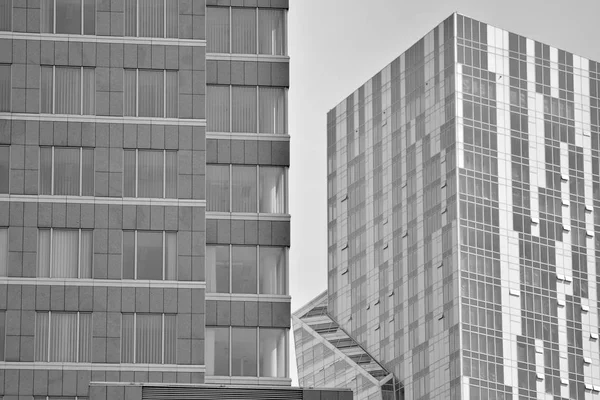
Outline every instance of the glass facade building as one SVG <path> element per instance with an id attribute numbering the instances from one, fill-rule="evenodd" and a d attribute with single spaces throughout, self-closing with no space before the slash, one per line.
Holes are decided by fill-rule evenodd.
<path id="1" fill-rule="evenodd" d="M 246 1 L 212 0 L 50 0 L 34 1 L 0 0 L 0 399 L 121 399 L 124 385 L 219 385 L 290 386 L 287 364 L 290 321 L 290 297 L 288 293 L 288 249 L 290 244 L 287 184 L 290 140 L 287 127 L 287 90 L 289 86 L 289 58 L 287 54 L 287 0 Z M 101 382 L 118 383 L 119 390 L 109 388 Z M 92 397 L 90 381 L 98 385 Z"/>
<path id="2" fill-rule="evenodd" d="M 398 399 L 537 399 L 548 398 L 591 399 L 600 397 L 599 287 L 600 283 L 600 166 L 599 63 L 455 13 L 329 112 L 327 120 L 328 232 L 328 314 L 399 382 Z M 307 358 L 301 353 L 304 328 L 294 315 L 301 385 L 310 376 Z"/>

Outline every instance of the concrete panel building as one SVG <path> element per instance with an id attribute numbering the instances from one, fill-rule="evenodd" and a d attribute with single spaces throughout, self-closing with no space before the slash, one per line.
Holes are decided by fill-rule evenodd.
<path id="1" fill-rule="evenodd" d="M 374 359 L 393 374 L 400 384 L 396 398 L 417 399 L 600 399 L 599 285 L 600 233 L 599 63 L 455 13 L 416 43 L 328 113 L 327 124 L 329 249 L 327 314 Z M 293 328 L 301 333 L 296 343 L 301 385 L 320 371 L 308 365 L 318 360 L 327 368 L 334 358 L 317 357 L 313 348 L 301 346 L 311 316 L 296 314 Z"/>

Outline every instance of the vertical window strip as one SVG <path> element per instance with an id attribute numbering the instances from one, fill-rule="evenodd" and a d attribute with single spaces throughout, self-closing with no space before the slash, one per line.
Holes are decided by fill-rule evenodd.
<path id="1" fill-rule="evenodd" d="M 206 21 L 207 25 L 206 29 L 207 39 L 207 52 L 212 53 L 230 53 L 230 7 L 206 7 L 207 16 Z"/>
<path id="2" fill-rule="evenodd" d="M 93 265 L 93 230 L 62 229 L 38 229 L 37 277 L 64 278 L 91 278 Z"/>
<path id="3" fill-rule="evenodd" d="M 11 111 L 11 89 L 12 91 L 11 74 L 12 68 L 11 64 L 0 64 L 0 111 Z M 2 18 L 1 9 L 0 10 L 0 18 Z"/>
<path id="4" fill-rule="evenodd" d="M 40 33 L 54 33 L 54 0 L 46 0 L 40 2 Z"/>
<path id="5" fill-rule="evenodd" d="M 0 0 L 0 31 L 12 31 L 12 0 Z"/>
<path id="6" fill-rule="evenodd" d="M 124 36 L 137 37 L 137 0 L 124 0 Z"/>
<path id="7" fill-rule="evenodd" d="M 5 347 L 6 327 L 6 312 L 4 311 L 0 311 L 0 361 L 4 361 L 5 359 Z"/>
<path id="8" fill-rule="evenodd" d="M 257 50 L 256 9 L 254 8 L 238 8 L 232 7 L 231 12 L 231 27 L 232 49 L 232 53 L 237 54 L 257 54 Z"/>
<path id="9" fill-rule="evenodd" d="M 258 9 L 258 54 L 275 55 L 285 55 L 285 35 L 286 31 L 285 26 L 285 11 L 277 9 Z"/>
<path id="10" fill-rule="evenodd" d="M 36 312 L 35 325 L 34 348 L 34 360 L 44 362 L 48 361 L 49 347 L 49 339 L 50 323 L 49 312 Z"/>
<path id="11" fill-rule="evenodd" d="M 8 228 L 0 228 L 0 276 L 4 277 L 8 276 L 8 253 L 9 255 L 8 248 Z"/>
<path id="12" fill-rule="evenodd" d="M 40 98 L 40 113 L 52 114 L 54 110 L 53 105 L 54 92 L 53 91 L 53 66 L 41 66 Z"/>
<path id="13" fill-rule="evenodd" d="M 132 313 L 122 313 L 121 341 L 121 363 L 134 363 L 135 361 L 134 357 L 135 349 L 135 337 L 134 314 Z"/>
<path id="14" fill-rule="evenodd" d="M 124 69 L 124 116 L 137 116 L 137 69 Z"/>
<path id="15" fill-rule="evenodd" d="M 165 14 L 166 18 L 165 25 L 166 25 L 165 32 L 167 38 L 178 38 L 179 20 L 179 0 L 166 0 L 166 9 Z"/>
<path id="16" fill-rule="evenodd" d="M 10 152 L 11 146 L 0 146 L 0 194 L 8 194 L 10 191 Z"/>

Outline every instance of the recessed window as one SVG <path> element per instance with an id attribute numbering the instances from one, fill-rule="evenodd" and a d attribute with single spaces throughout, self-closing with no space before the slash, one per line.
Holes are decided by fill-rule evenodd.
<path id="1" fill-rule="evenodd" d="M 159 198 L 177 198 L 178 165 L 177 151 L 149 150 L 124 150 L 124 170 L 123 191 L 124 197 Z"/>
<path id="2" fill-rule="evenodd" d="M 127 116 L 178 118 L 178 71 L 168 70 L 148 70 L 124 69 L 124 115 Z"/>
<path id="3" fill-rule="evenodd" d="M 250 166 L 207 165 L 206 175 L 207 187 L 207 211 L 257 213 L 283 214 L 287 213 L 287 196 L 286 169 L 282 167 Z"/>
<path id="4" fill-rule="evenodd" d="M 207 129 L 212 132 L 254 133 L 275 134 L 283 134 L 287 133 L 286 110 L 286 89 L 282 87 L 229 86 L 219 85 L 207 85 Z"/>
<path id="5" fill-rule="evenodd" d="M 121 338 L 121 363 L 162 364 L 176 364 L 177 342 L 177 316 L 172 314 L 148 314 L 122 313 Z"/>
<path id="6" fill-rule="evenodd" d="M 94 196 L 94 150 L 90 148 L 64 147 L 40 147 L 40 156 L 39 193 L 45 195 Z"/>
<path id="7" fill-rule="evenodd" d="M 0 194 L 8 194 L 9 192 L 10 163 L 10 146 L 0 146 Z"/>
<path id="8" fill-rule="evenodd" d="M 123 268 L 122 275 L 123 279 L 154 280 L 177 280 L 177 232 L 149 231 L 123 231 Z"/>
<path id="9" fill-rule="evenodd" d="M 286 295 L 287 255 L 285 247 L 265 246 L 222 246 L 206 245 L 206 270 L 207 292 L 212 293 L 220 293 L 267 294 Z"/>
<path id="10" fill-rule="evenodd" d="M 230 7 L 206 7 L 207 17 L 207 51 L 213 53 L 255 54 L 274 55 L 286 55 L 285 38 L 285 11 L 280 9 L 273 9 Z"/>
<path id="11" fill-rule="evenodd" d="M 40 312 L 36 312 L 34 344 L 34 360 L 46 362 L 91 362 L 92 344 L 92 313 L 86 313 Z"/>
<path id="12" fill-rule="evenodd" d="M 179 0 L 145 0 L 141 1 L 135 0 L 124 0 L 124 26 L 125 36 L 141 37 L 178 38 L 179 14 L 178 8 Z"/>
<path id="13" fill-rule="evenodd" d="M 255 328 L 242 328 L 234 327 L 230 328 L 212 327 L 206 327 L 206 343 L 205 347 L 207 375 L 216 376 L 287 377 L 287 357 L 286 353 L 287 339 L 287 329 Z"/>
<path id="14" fill-rule="evenodd" d="M 10 111 L 11 103 L 11 64 L 0 64 L 0 111 Z M 0 12 L 0 18 L 2 18 L 1 15 L 1 9 Z"/>
<path id="15" fill-rule="evenodd" d="M 90 230 L 66 229 L 38 229 L 38 254 L 37 277 L 63 278 L 92 278 L 93 232 Z"/>
<path id="16" fill-rule="evenodd" d="M 96 0 L 44 0 L 40 2 L 40 32 L 45 33 L 70 34 L 76 34 L 95 35 L 96 6 Z"/>
<path id="17" fill-rule="evenodd" d="M 95 68 L 72 67 L 42 66 L 41 70 L 40 93 L 40 113 L 53 114 L 95 115 Z"/>

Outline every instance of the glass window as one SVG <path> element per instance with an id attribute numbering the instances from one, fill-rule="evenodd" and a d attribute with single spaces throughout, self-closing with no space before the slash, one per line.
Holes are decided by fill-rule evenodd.
<path id="1" fill-rule="evenodd" d="M 65 362 L 91 362 L 92 322 L 92 313 L 86 313 L 36 312 L 34 347 L 34 361 Z"/>
<path id="2" fill-rule="evenodd" d="M 214 246 L 206 245 L 206 274 L 207 292 L 212 293 L 230 293 L 230 263 L 229 246 Z"/>
<path id="3" fill-rule="evenodd" d="M 230 132 L 230 86 L 219 86 L 207 85 L 207 100 L 206 104 L 207 110 L 207 129 L 212 132 Z"/>
<path id="4" fill-rule="evenodd" d="M 162 363 L 162 315 L 158 314 L 136 314 L 136 362 L 141 363 Z"/>
<path id="5" fill-rule="evenodd" d="M 248 246 L 232 246 L 232 293 L 238 293 L 257 294 L 257 256 L 256 247 Z"/>
<path id="6" fill-rule="evenodd" d="M 8 228 L 0 228 L 0 276 L 4 277 L 8 276 L 7 272 L 8 264 Z"/>
<path id="7" fill-rule="evenodd" d="M 150 198 L 154 197 L 159 198 L 163 197 L 164 160 L 164 151 L 138 151 L 138 197 Z"/>
<path id="8" fill-rule="evenodd" d="M 93 240 L 93 230 L 59 229 L 38 229 L 38 265 L 37 265 L 38 277 L 65 278 L 91 278 L 92 274 Z"/>
<path id="9" fill-rule="evenodd" d="M 124 150 L 124 168 L 123 193 L 124 197 L 163 198 L 177 198 L 177 193 L 178 168 L 176 151 L 148 150 Z"/>
<path id="10" fill-rule="evenodd" d="M 10 111 L 11 93 L 11 65 L 5 64 L 0 64 L 0 111 Z M 0 19 L 2 18 L 1 7 L 0 8 Z"/>
<path id="11" fill-rule="evenodd" d="M 137 253 L 138 279 L 142 279 L 163 280 L 163 237 L 162 232 L 145 232 L 139 231 L 137 234 Z"/>
<path id="12" fill-rule="evenodd" d="M 285 116 L 285 92 L 284 88 L 275 88 L 259 87 L 259 104 L 260 108 L 259 113 L 259 133 L 266 133 L 283 134 L 287 131 Z"/>
<path id="13" fill-rule="evenodd" d="M 144 314 L 122 313 L 121 338 L 121 363 L 128 363 L 161 364 L 176 364 L 176 342 L 177 338 L 176 315 L 168 314 Z"/>
<path id="14" fill-rule="evenodd" d="M 285 55 L 285 16 L 283 10 L 275 9 L 259 9 L 258 18 L 258 50 L 259 54 L 276 55 Z"/>
<path id="15" fill-rule="evenodd" d="M 139 110 L 138 115 L 145 117 L 156 117 L 163 116 L 164 98 L 164 82 L 163 71 L 139 70 Z"/>
<path id="16" fill-rule="evenodd" d="M 230 31 L 229 8 L 225 7 L 206 7 L 207 17 L 206 15 L 207 52 L 212 53 L 229 53 L 230 39 Z"/>
<path id="17" fill-rule="evenodd" d="M 0 31 L 12 31 L 12 0 L 0 0 Z"/>
<path id="18" fill-rule="evenodd" d="M 96 4 L 96 0 L 45 0 L 40 2 L 41 9 L 40 12 L 40 32 L 45 33 L 70 34 L 80 34 L 95 35 Z"/>
<path id="19" fill-rule="evenodd" d="M 10 146 L 0 146 L 0 194 L 9 194 L 9 187 L 10 165 Z"/>
<path id="20" fill-rule="evenodd" d="M 5 317 L 6 315 L 5 311 L 0 311 L 0 361 L 4 361 L 5 359 L 5 345 L 6 323 L 6 319 Z"/>
<path id="21" fill-rule="evenodd" d="M 250 212 L 255 213 L 257 210 L 257 181 L 256 167 L 252 166 L 232 166 L 232 183 L 231 187 L 232 193 L 232 212 Z"/>
<path id="22" fill-rule="evenodd" d="M 224 211 L 226 212 L 230 210 L 229 203 L 230 205 L 229 186 L 229 165 L 207 165 L 206 168 L 207 203 L 207 211 Z"/>
<path id="23" fill-rule="evenodd" d="M 232 131 L 239 133 L 257 133 L 257 102 L 256 87 L 244 86 L 232 86 L 232 90 L 231 94 L 232 98 Z"/>
<path id="24" fill-rule="evenodd" d="M 123 262 L 122 279 L 159 280 L 177 280 L 177 232 L 149 231 L 123 231 Z"/>
<path id="25" fill-rule="evenodd" d="M 140 70 L 124 69 L 124 115 L 129 116 L 152 117 L 161 117 L 174 118 L 178 117 L 178 99 L 179 95 L 178 82 L 178 71 L 156 70 Z"/>
<path id="26" fill-rule="evenodd" d="M 243 54 L 256 54 L 257 43 L 256 20 L 256 9 L 252 8 L 231 8 L 231 22 L 232 34 L 231 32 L 232 53 Z"/>
<path id="27" fill-rule="evenodd" d="M 209 376 L 230 376 L 229 365 L 230 351 L 229 328 L 207 327 L 206 330 L 206 343 L 205 350 L 206 374 Z"/>
<path id="28" fill-rule="evenodd" d="M 95 68 L 41 66 L 41 72 L 40 99 L 40 113 L 47 113 L 83 115 L 95 115 Z"/>
<path id="29" fill-rule="evenodd" d="M 287 377 L 286 365 L 287 367 L 286 352 L 287 345 L 286 340 L 286 330 L 282 329 L 266 329 L 260 328 L 259 331 L 259 372 L 261 377 Z"/>
<path id="30" fill-rule="evenodd" d="M 284 247 L 271 247 L 261 246 L 259 250 L 259 271 L 260 275 L 259 294 L 267 294 L 286 295 L 286 274 L 287 270 L 286 251 Z"/>
<path id="31" fill-rule="evenodd" d="M 260 207 L 259 212 L 263 213 L 284 214 L 287 212 L 287 199 L 286 190 L 285 169 L 282 167 L 260 167 L 259 171 L 260 193 Z"/>
<path id="32" fill-rule="evenodd" d="M 82 16 L 81 8 L 82 4 L 81 0 L 56 0 L 56 33 L 73 34 L 81 34 Z"/>
<path id="33" fill-rule="evenodd" d="M 78 148 L 40 147 L 40 156 L 39 193 L 43 195 L 61 195 L 90 196 L 94 195 L 94 149 Z"/>
<path id="34" fill-rule="evenodd" d="M 178 5 L 178 0 L 146 0 L 142 1 L 132 0 L 125 0 L 124 9 L 124 22 L 125 36 L 154 37 L 178 38 L 178 18 L 179 14 Z"/>
<path id="35" fill-rule="evenodd" d="M 257 333 L 256 329 L 250 328 L 232 328 L 231 375 L 234 376 L 257 376 Z"/>

